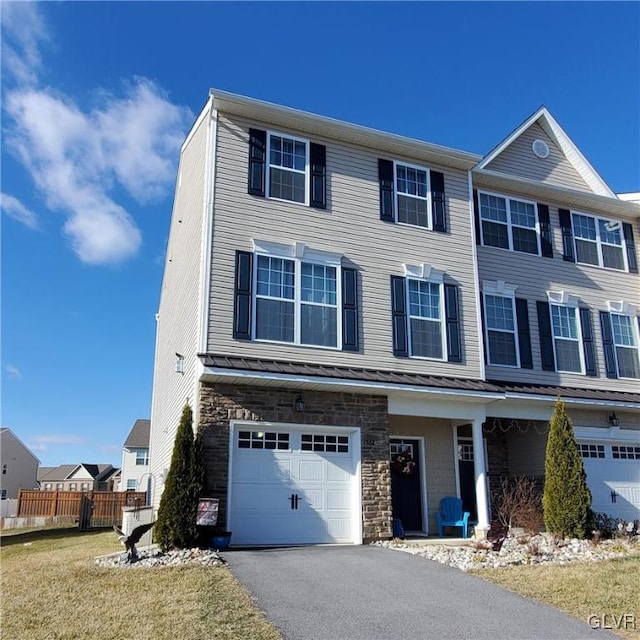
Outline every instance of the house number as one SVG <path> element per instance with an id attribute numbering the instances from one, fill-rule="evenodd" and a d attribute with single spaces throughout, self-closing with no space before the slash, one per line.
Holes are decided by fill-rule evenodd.
<path id="1" fill-rule="evenodd" d="M 373 439 L 367 439 L 363 441 L 366 446 L 371 446 L 375 445 L 375 440 Z"/>

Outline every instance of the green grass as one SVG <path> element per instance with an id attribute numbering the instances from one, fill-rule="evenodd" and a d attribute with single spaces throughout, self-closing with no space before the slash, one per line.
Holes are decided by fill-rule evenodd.
<path id="1" fill-rule="evenodd" d="M 248 594 L 236 581 L 226 567 L 183 566 L 179 567 L 118 569 L 97 567 L 94 562 L 96 556 L 122 551 L 113 531 L 82 533 L 66 529 L 3 535 L 0 553 L 2 598 L 0 608 L 2 615 L 2 640 L 77 640 L 95 637 L 104 640 L 201 640 L 214 638 L 224 640 L 278 640 L 280 636 L 253 604 Z"/>
<path id="2" fill-rule="evenodd" d="M 548 604 L 588 623 L 590 616 L 606 617 L 607 624 L 615 627 L 613 615 L 618 620 L 625 615 L 634 616 L 635 628 L 610 629 L 615 633 L 630 640 L 640 640 L 640 591 L 637 578 L 640 574 L 640 556 L 597 562 L 518 566 L 490 570 L 484 569 L 469 572 L 524 596 Z"/>

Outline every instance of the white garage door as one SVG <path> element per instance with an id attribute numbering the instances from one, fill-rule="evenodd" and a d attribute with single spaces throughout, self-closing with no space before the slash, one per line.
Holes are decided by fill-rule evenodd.
<path id="1" fill-rule="evenodd" d="M 232 431 L 231 481 L 229 495 L 229 527 L 234 545 L 276 545 L 320 543 L 357 543 L 361 542 L 359 495 L 357 476 L 359 457 L 359 431 L 353 429 L 294 427 L 287 425 L 251 424 L 234 424 Z"/>
<path id="2" fill-rule="evenodd" d="M 592 494 L 592 509 L 596 512 L 602 512 L 611 516 L 631 520 L 640 518 L 640 445 L 628 442 L 617 444 L 599 441 L 580 441 L 579 445 L 583 459 L 587 482 Z"/>

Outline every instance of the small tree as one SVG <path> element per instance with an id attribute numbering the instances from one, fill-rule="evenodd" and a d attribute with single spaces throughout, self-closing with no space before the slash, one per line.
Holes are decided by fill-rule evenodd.
<path id="1" fill-rule="evenodd" d="M 156 540 L 163 550 L 174 548 L 189 548 L 196 542 L 196 520 L 198 501 L 203 482 L 198 476 L 201 472 L 201 461 L 195 461 L 195 450 L 191 408 L 185 404 L 176 435 L 170 468 L 165 483 L 154 531 Z"/>
<path id="2" fill-rule="evenodd" d="M 544 520 L 547 531 L 557 536 L 567 536 L 581 538 L 585 536 L 591 504 L 591 494 L 586 483 L 586 477 L 581 456 L 575 439 L 571 422 L 566 414 L 564 402 L 558 397 L 555 406 L 554 413 L 551 419 L 546 451 L 545 466 L 545 480 L 543 496 Z"/>

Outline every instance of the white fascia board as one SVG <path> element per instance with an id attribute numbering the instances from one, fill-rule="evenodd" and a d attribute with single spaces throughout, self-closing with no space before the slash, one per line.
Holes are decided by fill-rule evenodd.
<path id="1" fill-rule="evenodd" d="M 590 407 L 588 408 L 598 407 L 606 409 L 612 408 L 627 409 L 640 409 L 640 402 L 632 402 L 610 401 L 591 399 L 573 398 L 569 396 L 561 396 L 562 401 L 568 405 Z M 557 398 L 550 396 L 544 396 L 532 394 L 517 393 L 511 392 L 506 392 L 504 397 L 508 400 L 510 399 L 519 400 L 529 400 L 554 404 Z"/>
<path id="2" fill-rule="evenodd" d="M 636 442 L 640 443 L 640 431 L 635 430 L 623 429 L 619 427 L 602 428 L 594 427 L 584 427 L 574 426 L 574 432 L 576 439 L 583 440 L 603 440 L 613 442 Z"/>
<path id="3" fill-rule="evenodd" d="M 385 395 L 390 392 L 406 392 L 421 395 L 431 395 L 439 397 L 448 397 L 457 398 L 459 402 L 463 399 L 473 400 L 482 399 L 490 401 L 499 399 L 503 397 L 502 393 L 460 390 L 434 387 L 418 387 L 414 385 L 372 382 L 363 380 L 348 380 L 317 376 L 308 376 L 293 374 L 283 374 L 215 368 L 203 366 L 202 377 L 224 378 L 261 381 L 270 381 L 292 383 L 300 385 L 329 386 L 342 388 L 346 391 L 357 391 L 373 393 L 378 392 L 379 395 Z"/>
<path id="4" fill-rule="evenodd" d="M 214 98 L 216 110 L 250 116 L 261 120 L 274 117 L 291 127 L 304 130 L 312 126 L 322 131 L 325 136 L 330 138 L 345 139 L 360 145 L 373 148 L 388 146 L 396 147 L 408 155 L 416 154 L 416 158 L 426 155 L 433 157 L 431 161 L 437 162 L 436 157 L 440 157 L 444 165 L 450 165 L 465 170 L 471 169 L 481 158 L 479 155 L 366 127 L 327 117 L 216 89 L 210 89 L 210 96 Z"/>
<path id="5" fill-rule="evenodd" d="M 444 399 L 427 399 L 420 397 L 401 395 L 388 395 L 388 413 L 394 415 L 419 416 L 437 418 L 468 420 L 479 420 L 484 421 L 486 417 L 486 405 L 481 402 L 475 403 L 462 403 L 455 399 L 448 400 Z"/>
<path id="6" fill-rule="evenodd" d="M 508 191 L 514 191 L 535 198 L 548 198 L 560 204 L 566 204 L 571 208 L 585 208 L 607 213 L 614 216 L 623 216 L 629 218 L 640 218 L 640 203 L 632 201 L 625 201 L 615 197 L 609 197 L 589 192 L 550 184 L 482 168 L 476 168 L 471 171 L 480 184 L 475 187 L 480 188 L 487 184 L 493 189 Z"/>
<path id="7" fill-rule="evenodd" d="M 625 201 L 640 202 L 640 192 L 629 192 L 627 193 L 620 193 L 616 194 L 619 199 Z"/>

